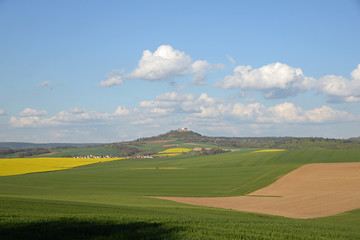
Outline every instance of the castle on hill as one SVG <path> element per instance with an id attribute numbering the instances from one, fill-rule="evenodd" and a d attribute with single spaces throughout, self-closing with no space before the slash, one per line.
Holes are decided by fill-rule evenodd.
<path id="1" fill-rule="evenodd" d="M 189 130 L 186 128 L 180 128 L 176 131 L 181 132 L 187 132 Z"/>

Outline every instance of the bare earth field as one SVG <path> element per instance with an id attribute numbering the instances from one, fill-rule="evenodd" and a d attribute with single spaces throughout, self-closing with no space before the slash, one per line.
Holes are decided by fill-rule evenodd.
<path id="1" fill-rule="evenodd" d="M 224 197 L 211 197 L 207 198 L 201 197 L 157 197 L 155 198 L 170 200 L 188 204 L 253 212 L 276 215 L 293 218 L 299 218 L 303 219 L 329 216 L 360 208 L 360 163 L 321 163 L 305 165 L 289 173 L 269 186 L 251 193 L 246 196 Z"/>

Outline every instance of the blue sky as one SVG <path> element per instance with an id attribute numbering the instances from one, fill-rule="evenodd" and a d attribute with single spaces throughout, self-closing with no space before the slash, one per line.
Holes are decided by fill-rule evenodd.
<path id="1" fill-rule="evenodd" d="M 0 96 L 0 141 L 61 142 L 114 142 L 161 134 L 170 130 L 185 127 L 204 135 L 217 136 L 314 136 L 336 138 L 360 137 L 360 0 L 328 1 L 176 1 L 17 1 L 1 0 L 0 5 L 0 84 L 2 92 Z"/>

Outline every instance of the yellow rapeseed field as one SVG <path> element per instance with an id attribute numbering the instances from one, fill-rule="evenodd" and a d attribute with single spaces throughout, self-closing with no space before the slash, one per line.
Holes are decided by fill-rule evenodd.
<path id="1" fill-rule="evenodd" d="M 183 148 L 171 148 L 164 151 L 158 153 L 172 154 L 179 153 L 179 154 L 183 152 L 188 152 L 192 150 L 193 149 Z"/>
<path id="2" fill-rule="evenodd" d="M 16 158 L 12 159 L 0 159 L 0 176 L 4 176 L 24 174 L 31 173 L 43 172 L 61 170 L 68 169 L 76 167 L 95 163 L 111 161 L 120 160 L 120 158 Z"/>
<path id="3" fill-rule="evenodd" d="M 171 149 L 167 149 L 161 152 L 159 152 L 159 154 L 153 156 L 176 156 L 182 154 L 184 152 L 188 152 L 192 150 L 193 149 L 183 148 L 169 148 Z"/>
<path id="4" fill-rule="evenodd" d="M 256 151 L 253 153 L 266 152 L 274 152 L 283 151 L 287 151 L 284 149 L 266 149 L 262 150 Z"/>

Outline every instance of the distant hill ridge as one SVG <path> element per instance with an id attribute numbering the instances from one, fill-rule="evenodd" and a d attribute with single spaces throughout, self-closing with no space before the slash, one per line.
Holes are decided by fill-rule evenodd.
<path id="1" fill-rule="evenodd" d="M 176 130 L 172 130 L 166 133 L 156 136 L 140 138 L 132 141 L 120 142 L 117 144 L 145 143 L 150 141 L 163 140 L 171 140 L 190 143 L 206 143 L 215 145 L 221 147 L 228 147 L 241 148 L 245 147 L 256 148 L 273 148 L 296 149 L 302 149 L 318 147 L 319 148 L 360 148 L 360 137 L 345 139 L 335 139 L 316 137 L 220 137 L 213 137 L 205 136 L 185 128 L 181 128 Z M 17 142 L 0 142 L 0 149 L 11 149 L 15 150 L 24 149 L 33 149 L 42 148 L 49 149 L 53 148 L 80 147 L 94 147 L 104 145 L 113 145 L 117 143 L 104 144 L 96 143 L 85 143 L 81 144 L 77 143 L 39 143 Z"/>

